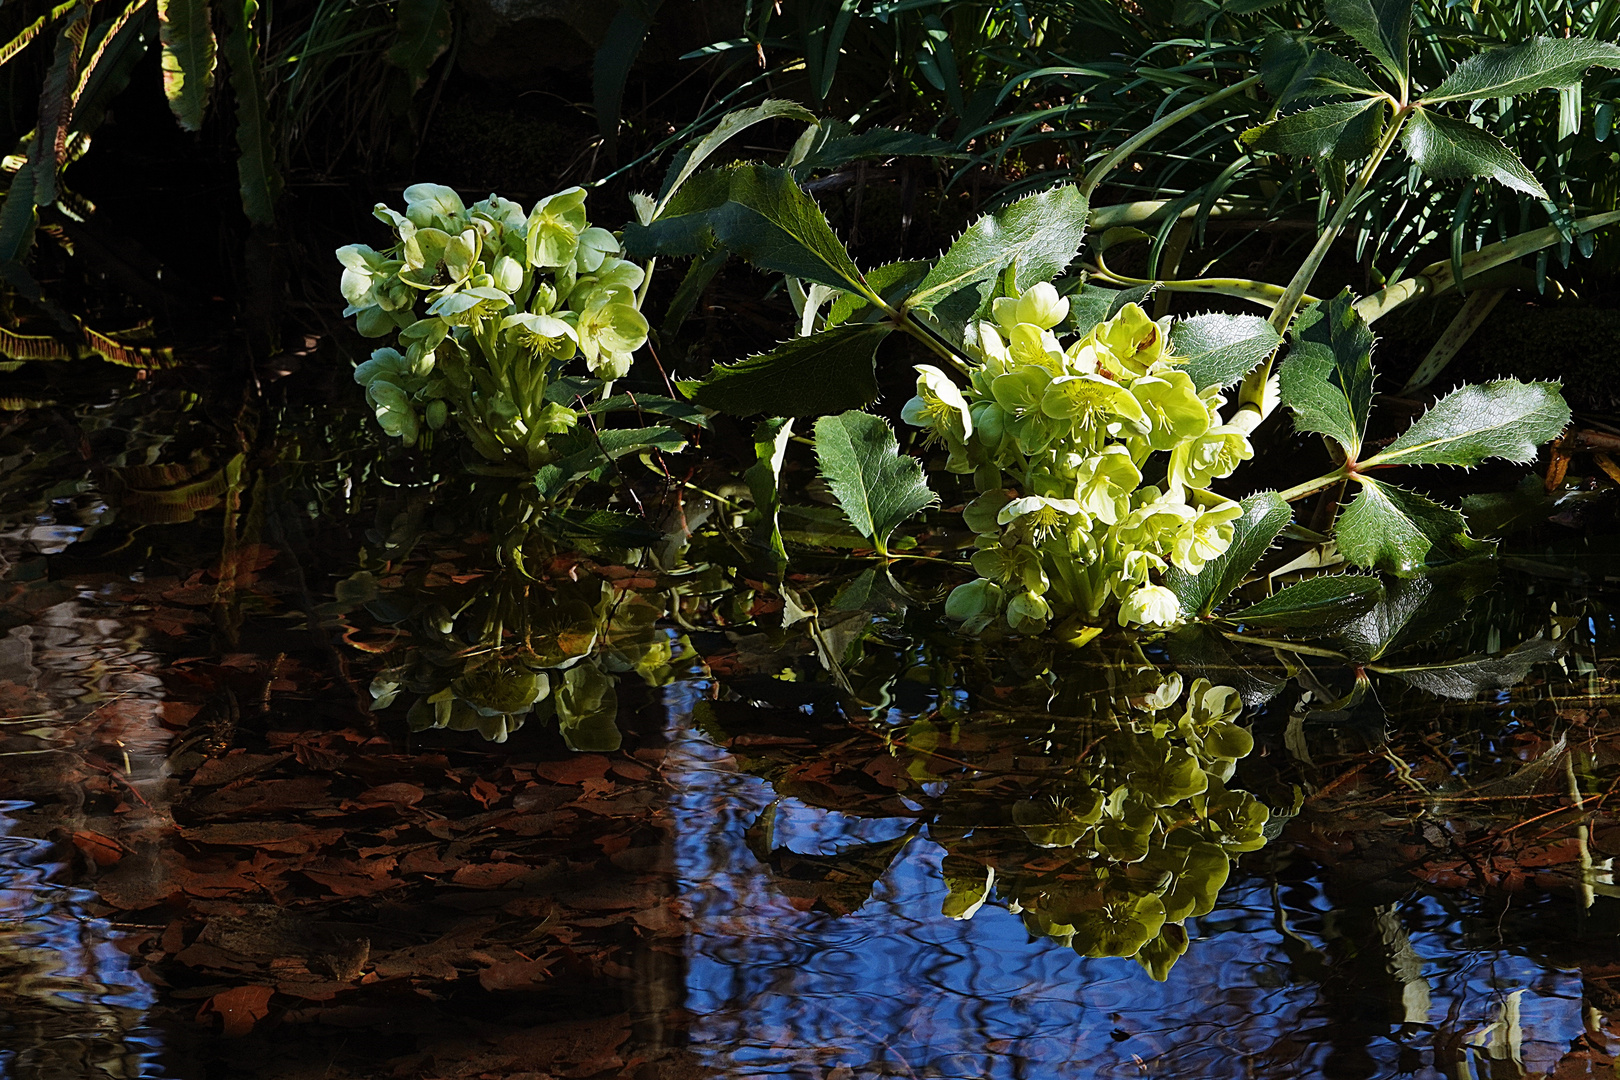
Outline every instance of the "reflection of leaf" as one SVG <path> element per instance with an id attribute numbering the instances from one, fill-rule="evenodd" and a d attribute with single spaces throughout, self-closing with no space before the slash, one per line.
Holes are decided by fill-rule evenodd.
<path id="1" fill-rule="evenodd" d="M 1523 680 L 1534 665 L 1555 659 L 1562 651 L 1561 643 L 1536 637 L 1523 642 L 1504 653 L 1493 656 L 1473 656 L 1443 663 L 1392 667 L 1380 666 L 1372 669 L 1384 674 L 1390 674 L 1439 696 L 1467 700 L 1486 690 L 1507 688 Z"/>
<path id="2" fill-rule="evenodd" d="M 1164 982 L 1175 963 L 1187 950 L 1189 941 L 1185 928 L 1178 923 L 1166 922 L 1161 929 L 1158 937 L 1144 945 L 1135 956 L 1137 963 L 1141 965 L 1155 981 Z"/>
<path id="3" fill-rule="evenodd" d="M 1382 594 L 1382 582 L 1374 575 L 1330 575 L 1310 578 L 1285 587 L 1264 600 L 1230 614 L 1227 618 L 1247 629 L 1282 630 L 1306 630 L 1319 633 L 1330 632 L 1369 610 Z"/>
<path id="4" fill-rule="evenodd" d="M 1012 819 L 1032 844 L 1045 848 L 1065 848 L 1073 846 L 1101 819 L 1104 799 L 1102 794 L 1090 789 L 1065 786 L 1062 790 L 1044 793 L 1016 803 L 1011 808 Z"/>
<path id="5" fill-rule="evenodd" d="M 1248 661 L 1252 656 L 1269 654 L 1249 653 L 1235 654 L 1231 643 L 1213 627 L 1201 623 L 1180 628 L 1164 641 L 1172 665 L 1186 677 L 1204 677 L 1217 684 L 1228 685 L 1237 689 L 1246 705 L 1255 706 L 1271 699 L 1285 685 L 1285 681 Z"/>
<path id="6" fill-rule="evenodd" d="M 816 451 L 821 472 L 855 530 L 871 540 L 880 554 L 888 555 L 888 538 L 899 524 L 937 500 L 923 479 L 920 461 L 900 454 L 895 436 L 885 421 L 868 413 L 854 411 L 819 419 L 815 425 Z"/>
<path id="7" fill-rule="evenodd" d="M 970 865 L 966 867 L 955 866 L 952 862 L 963 862 L 947 854 L 942 874 L 949 893 L 942 904 L 942 915 L 957 920 L 970 920 L 990 896 L 995 880 L 995 870 L 993 866 Z"/>
<path id="8" fill-rule="evenodd" d="M 753 498 L 753 507 L 747 519 L 753 531 L 754 542 L 772 553 L 779 567 L 786 564 L 787 557 L 779 525 L 780 494 L 779 481 L 788 441 L 792 433 L 792 420 L 788 418 L 774 418 L 761 421 L 755 426 L 754 439 L 756 462 L 742 474 Z"/>
<path id="9" fill-rule="evenodd" d="M 616 725 L 617 699 L 614 679 L 587 662 L 566 670 L 553 697 L 560 732 L 570 749 L 577 751 L 608 752 L 617 750 L 621 744 L 621 735 Z"/>
<path id="10" fill-rule="evenodd" d="M 807 855 L 780 848 L 773 855 L 773 881 L 780 890 L 791 897 L 813 899 L 819 907 L 837 916 L 853 914 L 870 898 L 873 887 L 917 834 L 919 826 L 914 825 L 902 835 L 892 840 L 854 845 L 833 855 Z"/>
<path id="11" fill-rule="evenodd" d="M 1358 663 L 1375 660 L 1400 648 L 1425 639 L 1463 618 L 1469 603 L 1494 577 L 1494 568 L 1487 562 L 1480 561 L 1451 569 L 1390 582 L 1382 598 L 1367 612 L 1336 632 L 1345 652 Z"/>

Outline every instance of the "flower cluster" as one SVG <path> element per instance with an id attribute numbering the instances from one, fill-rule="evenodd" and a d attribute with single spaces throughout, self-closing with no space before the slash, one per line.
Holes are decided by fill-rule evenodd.
<path id="1" fill-rule="evenodd" d="M 1116 602 L 1121 625 L 1167 625 L 1179 619 L 1179 604 L 1159 578 L 1171 565 L 1193 574 L 1228 548 L 1239 506 L 1207 489 L 1209 481 L 1228 475 L 1253 452 L 1243 431 L 1221 421 L 1219 388 L 1199 389 L 1168 350 L 1166 330 L 1133 303 L 1065 345 L 1057 335 L 1069 315 L 1070 301 L 1044 282 L 1021 294 L 994 299 L 990 319 L 969 324 L 965 340 L 976 361 L 965 390 L 937 367 L 918 366 L 917 393 L 902 413 L 908 422 L 925 428 L 948 449 L 947 470 L 972 474 L 979 495 L 964 508 L 964 519 L 977 536 L 972 565 L 981 577 L 954 590 L 946 610 L 976 632 L 1000 619 L 1020 633 L 1039 633 L 1052 619 L 1097 620 Z"/>
<path id="2" fill-rule="evenodd" d="M 587 221 L 584 190 L 576 187 L 540 200 L 527 215 L 518 204 L 494 195 L 469 207 L 448 187 L 419 183 L 406 189 L 404 214 L 379 203 L 374 213 L 395 230 L 397 244 L 382 253 L 362 244 L 338 249 L 342 292 L 363 336 L 396 337 L 398 347 L 381 347 L 355 371 L 385 432 L 414 446 L 424 428 L 439 430 L 452 417 L 484 458 L 534 468 L 556 455 L 547 438 L 573 428 L 579 414 L 546 394 L 560 365 L 582 355 L 591 374 L 608 381 L 624 376 L 649 332 L 636 295 L 645 271 L 624 259 L 615 235 Z"/>

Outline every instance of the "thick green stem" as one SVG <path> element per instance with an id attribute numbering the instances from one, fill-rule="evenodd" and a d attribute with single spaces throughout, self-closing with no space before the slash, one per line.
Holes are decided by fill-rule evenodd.
<path id="1" fill-rule="evenodd" d="M 1174 125 L 1221 100 L 1244 92 L 1261 81 L 1261 76 L 1255 75 L 1198 100 L 1164 116 L 1130 138 L 1106 156 L 1086 174 L 1079 185 L 1081 193 L 1089 199 L 1092 192 L 1109 173 L 1140 147 Z"/>
<path id="2" fill-rule="evenodd" d="M 1279 493 L 1281 498 L 1287 502 L 1295 501 L 1326 489 L 1348 478 L 1351 474 L 1349 467 L 1345 466 L 1333 472 L 1295 486 Z"/>
<path id="3" fill-rule="evenodd" d="M 1341 201 L 1333 217 L 1284 291 L 1269 320 L 1279 335 L 1285 334 L 1316 272 L 1342 231 L 1354 206 L 1365 192 L 1380 165 L 1394 145 L 1410 114 L 1411 107 L 1397 103 L 1395 115 L 1376 148 Z M 1246 376 L 1238 393 L 1239 408 L 1229 422 L 1246 432 L 1253 432 L 1276 407 L 1277 401 L 1271 390 L 1272 369 L 1276 358 L 1274 354 Z"/>
<path id="4" fill-rule="evenodd" d="M 1096 279 L 1106 283 L 1127 286 L 1155 285 L 1168 291 L 1232 296 L 1270 307 L 1284 295 L 1284 288 L 1273 283 L 1241 278 L 1198 278 L 1175 280 L 1140 279 L 1117 273 L 1107 266 L 1100 253 L 1093 268 L 1087 268 Z M 1314 298 L 1305 296 L 1306 302 L 1314 302 Z"/>
<path id="5" fill-rule="evenodd" d="M 953 346 L 935 331 L 913 318 L 909 311 L 890 305 L 874 292 L 866 291 L 866 298 L 887 316 L 894 325 L 910 334 L 950 364 L 964 377 L 970 374 L 972 361 Z"/>

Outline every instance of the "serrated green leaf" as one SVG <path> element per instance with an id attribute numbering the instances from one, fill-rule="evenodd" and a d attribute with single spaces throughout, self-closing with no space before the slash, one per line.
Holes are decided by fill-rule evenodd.
<path id="1" fill-rule="evenodd" d="M 593 415 L 600 415 L 613 412 L 633 412 L 666 417 L 703 427 L 709 426 L 709 418 L 697 406 L 661 395 L 640 393 L 623 393 L 590 403 L 583 411 Z"/>
<path id="2" fill-rule="evenodd" d="M 207 0 L 159 0 L 157 7 L 160 22 L 161 58 L 163 89 L 172 111 L 183 129 L 196 132 L 201 127 L 213 82 L 217 57 L 216 40 L 211 25 Z"/>
<path id="3" fill-rule="evenodd" d="M 699 405 L 740 416 L 767 413 L 800 417 L 815 416 L 856 407 L 876 399 L 875 355 L 877 347 L 893 328 L 890 324 L 855 323 L 838 326 L 808 337 L 789 340 L 770 352 L 752 356 L 736 364 L 716 366 L 703 380 L 679 383 L 681 391 Z"/>
<path id="4" fill-rule="evenodd" d="M 257 0 L 225 0 L 228 31 L 224 42 L 231 86 L 236 100 L 236 140 L 239 148 L 238 173 L 242 206 L 249 221 L 258 225 L 273 225 L 275 204 L 282 189 L 282 181 L 275 164 L 275 150 L 259 68 L 259 36 L 255 20 L 260 6 Z"/>
<path id="5" fill-rule="evenodd" d="M 1260 71 L 1264 85 L 1275 99 L 1280 109 L 1296 101 L 1318 101 L 1337 96 L 1379 94 L 1379 89 L 1369 76 L 1356 65 L 1324 49 L 1312 48 L 1290 35 L 1274 34 L 1267 37 L 1263 45 Z"/>
<path id="6" fill-rule="evenodd" d="M 1402 87 L 1406 87 L 1409 58 L 1409 39 L 1414 0 L 1326 0 L 1325 11 L 1328 19 L 1363 46 Z"/>
<path id="7" fill-rule="evenodd" d="M 1366 155 L 1376 147 L 1385 122 L 1386 102 L 1379 98 L 1319 105 L 1246 130 L 1240 140 L 1256 150 L 1285 155 L 1334 158 L 1340 161 L 1350 161 Z"/>
<path id="8" fill-rule="evenodd" d="M 836 135 L 813 147 L 806 159 L 792 168 L 800 179 L 815 170 L 834 169 L 854 161 L 909 156 L 924 156 L 945 159 L 966 157 L 951 144 L 931 135 L 888 128 L 873 128 L 855 135 Z"/>
<path id="9" fill-rule="evenodd" d="M 1348 461 L 1357 461 L 1373 396 L 1374 373 L 1371 364 L 1373 333 L 1355 309 L 1349 289 L 1330 299 L 1313 304 L 1301 313 L 1291 332 L 1292 345 L 1279 372 L 1281 400 L 1292 410 L 1296 429 L 1335 439 L 1344 449 Z"/>
<path id="10" fill-rule="evenodd" d="M 1402 144 L 1409 156 L 1425 174 L 1435 179 L 1467 179 L 1486 177 L 1514 190 L 1546 200 L 1548 196 L 1542 185 L 1502 140 L 1474 125 L 1418 107 L 1411 115 L 1401 135 Z"/>
<path id="11" fill-rule="evenodd" d="M 1381 581 L 1376 576 L 1347 574 L 1313 577 L 1284 587 L 1266 599 L 1224 617 L 1247 628 L 1270 630 L 1306 630 L 1316 633 L 1332 632 L 1371 609 L 1384 592 Z"/>
<path id="12" fill-rule="evenodd" d="M 1490 585 L 1495 575 L 1494 561 L 1477 559 L 1420 575 L 1395 579 L 1387 584 L 1382 598 L 1366 613 L 1335 633 L 1344 652 L 1357 662 L 1366 662 L 1426 640 L 1465 618 L 1470 602 Z"/>
<path id="13" fill-rule="evenodd" d="M 1187 358 L 1184 368 L 1199 390 L 1214 386 L 1229 387 L 1274 351 L 1282 339 L 1266 318 L 1258 316 L 1211 313 L 1178 320 L 1171 327 L 1169 342 L 1172 355 Z"/>
<path id="14" fill-rule="evenodd" d="M 1089 202 L 1076 186 L 1066 185 L 1023 198 L 996 213 L 980 218 L 955 241 L 906 301 L 912 310 L 929 311 L 951 295 L 989 283 L 1009 265 L 1016 265 L 1013 282 L 1020 291 L 1059 275 L 1078 253 L 1085 231 Z"/>
<path id="15" fill-rule="evenodd" d="M 624 230 L 624 245 L 631 259 L 659 255 L 690 256 L 711 254 L 717 244 L 761 267 L 844 291 L 863 292 L 869 287 L 815 202 L 798 187 L 787 170 L 746 163 L 709 170 L 685 184 L 654 221 L 647 225 L 632 222 Z"/>
<path id="16" fill-rule="evenodd" d="M 1523 464 L 1534 460 L 1538 447 L 1561 433 L 1570 420 L 1570 410 L 1559 392 L 1558 384 L 1547 382 L 1524 383 L 1512 378 L 1458 388 L 1435 404 L 1405 432 L 1362 466 L 1405 464 L 1453 465 L 1472 468 L 1491 457 Z"/>
<path id="17" fill-rule="evenodd" d="M 396 15 L 396 37 L 385 55 L 388 63 L 407 72 L 413 93 L 425 83 L 433 63 L 449 48 L 453 27 L 450 9 L 446 0 L 399 0 Z"/>
<path id="18" fill-rule="evenodd" d="M 1431 566 L 1453 562 L 1489 552 L 1494 545 L 1471 538 L 1461 514 L 1420 494 L 1363 476 L 1356 477 L 1362 487 L 1354 501 L 1339 516 L 1335 534 L 1340 551 L 1352 565 L 1409 576 Z"/>
<path id="19" fill-rule="evenodd" d="M 1165 574 L 1164 583 L 1178 597 L 1183 617 L 1188 619 L 1206 616 L 1240 584 L 1291 520 L 1292 511 L 1276 491 L 1263 491 L 1241 500 L 1242 515 L 1233 522 L 1233 538 L 1226 551 L 1206 564 L 1200 573 L 1192 574 L 1173 567 Z"/>
<path id="20" fill-rule="evenodd" d="M 931 264 L 920 259 L 883 264 L 866 273 L 867 285 L 892 306 L 899 306 L 914 285 L 927 275 Z M 834 301 L 826 318 L 827 327 L 839 325 L 870 306 L 866 297 L 856 292 L 842 292 Z"/>
<path id="21" fill-rule="evenodd" d="M 1538 36 L 1518 44 L 1484 51 L 1467 58 L 1437 87 L 1421 99 L 1424 103 L 1514 96 L 1545 89 L 1566 89 L 1580 85 L 1584 72 L 1595 66 L 1620 70 L 1620 44 L 1577 37 L 1559 38 Z"/>
<path id="22" fill-rule="evenodd" d="M 886 422 L 877 416 L 859 411 L 849 411 L 836 416 L 823 416 L 814 427 L 819 470 L 852 526 L 871 541 L 881 555 L 888 554 L 888 539 L 898 525 L 937 500 L 923 478 L 921 462 L 900 453 L 897 440 Z"/>
<path id="23" fill-rule="evenodd" d="M 770 119 L 789 118 L 815 124 L 816 116 L 798 103 L 779 99 L 768 99 L 756 107 L 734 111 L 725 115 L 711 132 L 677 153 L 671 163 L 658 199 L 660 207 L 666 205 L 696 171 L 722 144 L 751 126 Z"/>
<path id="24" fill-rule="evenodd" d="M 1467 700 L 1486 690 L 1504 689 L 1520 683 L 1535 665 L 1556 659 L 1563 650 L 1562 643 L 1536 637 L 1521 643 L 1508 651 L 1494 656 L 1471 656 L 1444 663 L 1376 668 L 1380 673 L 1392 675 L 1433 694 L 1454 699 Z"/>

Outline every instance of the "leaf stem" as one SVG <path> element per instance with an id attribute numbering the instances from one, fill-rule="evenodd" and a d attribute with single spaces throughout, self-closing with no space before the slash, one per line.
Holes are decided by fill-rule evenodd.
<path id="1" fill-rule="evenodd" d="M 1243 92 L 1260 83 L 1261 75 L 1254 75 L 1166 115 L 1131 137 L 1107 155 L 1084 176 L 1079 185 L 1080 191 L 1088 200 L 1092 192 L 1109 173 L 1140 147 L 1174 125 L 1219 101 Z"/>
<path id="2" fill-rule="evenodd" d="M 902 308 L 898 309 L 886 302 L 874 292 L 867 291 L 866 298 L 884 313 L 894 325 L 910 334 L 952 365 L 964 377 L 971 374 L 971 359 L 962 354 L 944 338 L 931 328 L 913 318 L 910 312 Z"/>
<path id="3" fill-rule="evenodd" d="M 1276 303 L 1284 293 L 1284 287 L 1269 282 L 1239 278 L 1194 278 L 1174 280 L 1135 278 L 1110 270 L 1100 253 L 1095 258 L 1094 269 L 1088 267 L 1094 276 L 1113 284 L 1128 286 L 1156 285 L 1173 292 L 1202 293 L 1231 296 L 1251 301 L 1268 307 Z M 1305 302 L 1315 302 L 1315 298 L 1306 295 Z"/>
<path id="4" fill-rule="evenodd" d="M 1291 502 L 1319 492 L 1350 477 L 1352 473 L 1348 466 L 1343 466 L 1331 473 L 1323 475 L 1280 492 L 1280 497 L 1286 502 Z"/>
<path id="5" fill-rule="evenodd" d="M 1275 639 L 1229 631 L 1222 631 L 1223 636 L 1232 641 L 1284 650 L 1299 654 L 1343 660 L 1348 658 L 1342 653 L 1289 640 Z"/>

